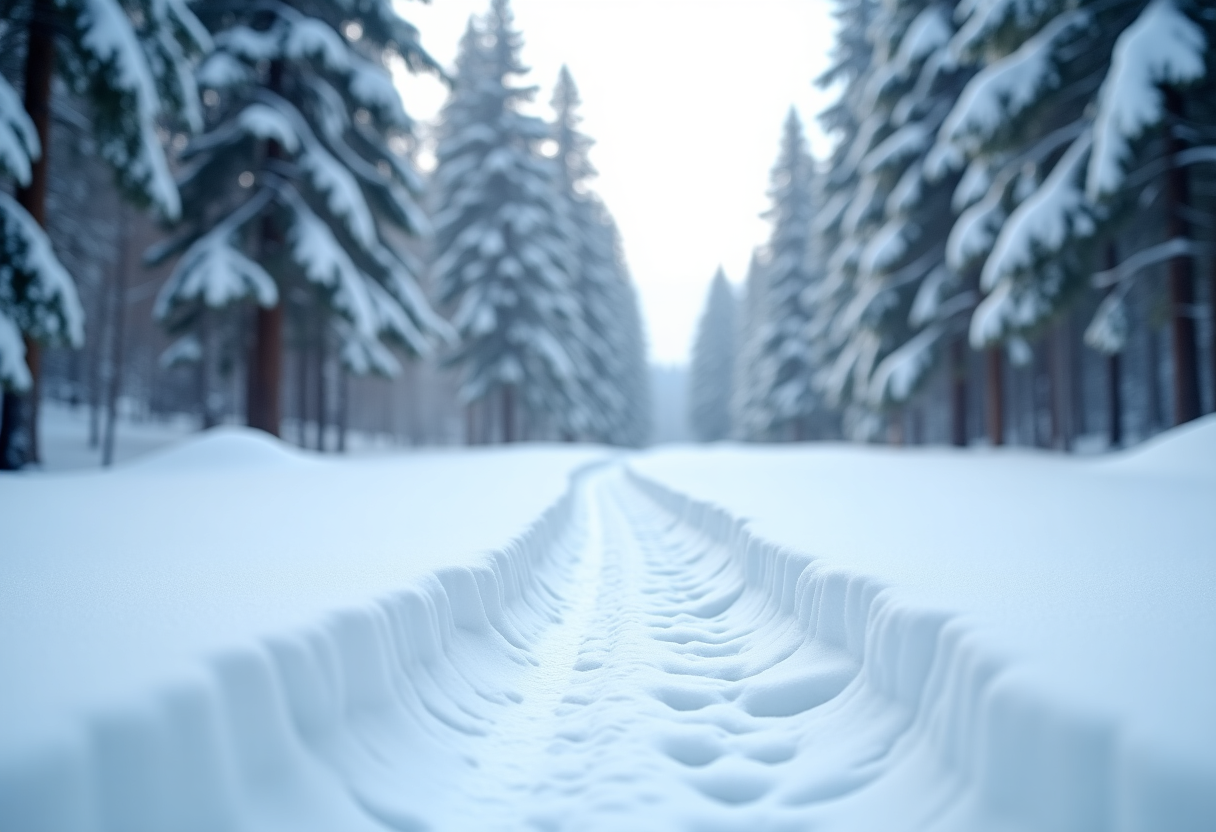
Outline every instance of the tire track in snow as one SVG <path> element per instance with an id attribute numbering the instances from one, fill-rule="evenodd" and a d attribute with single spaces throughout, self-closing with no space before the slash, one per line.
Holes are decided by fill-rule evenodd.
<path id="1" fill-rule="evenodd" d="M 564 830 L 804 828 L 799 796 L 788 793 L 800 740 L 796 718 L 839 694 L 858 670 L 846 653 L 809 642 L 786 604 L 748 586 L 741 563 L 725 547 L 671 517 L 628 483 L 619 469 L 593 475 L 582 487 L 576 524 L 582 541 L 571 554 L 574 567 L 563 581 L 562 623 L 551 626 L 529 649 L 538 666 L 516 682 L 522 702 L 500 709 L 474 755 L 481 761 L 462 788 L 462 809 L 448 818 L 452 828 Z"/>

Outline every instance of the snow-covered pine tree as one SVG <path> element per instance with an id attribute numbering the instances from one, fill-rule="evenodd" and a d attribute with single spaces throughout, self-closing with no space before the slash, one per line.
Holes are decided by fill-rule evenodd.
<path id="1" fill-rule="evenodd" d="M 700 319 L 694 344 L 689 379 L 689 423 L 696 439 L 705 443 L 728 438 L 731 434 L 731 405 L 734 369 L 736 358 L 735 338 L 737 326 L 734 294 L 720 266 L 712 281 L 704 310 Z"/>
<path id="2" fill-rule="evenodd" d="M 619 252 L 619 236 L 608 209 L 589 187 L 588 182 L 596 173 L 587 156 L 594 141 L 579 130 L 581 100 L 568 67 L 561 67 L 551 102 L 555 113 L 553 136 L 557 146 L 558 184 L 564 200 L 574 258 L 574 290 L 579 309 L 574 331 L 565 339 L 579 372 L 580 392 L 571 426 L 574 435 L 595 441 L 629 445 L 640 443 L 635 426 L 647 403 L 630 392 L 639 347 L 632 342 L 642 334 L 634 295 Z"/>
<path id="3" fill-rule="evenodd" d="M 625 404 L 608 442 L 637 448 L 647 443 L 651 433 L 652 387 L 645 332 L 637 293 L 624 256 L 622 240 L 615 224 L 609 216 L 608 225 L 615 255 L 616 271 L 619 277 L 615 284 L 611 305 L 614 310 L 618 324 L 611 332 L 610 342 L 616 357 L 612 371 L 618 379 L 614 385 L 622 392 Z"/>
<path id="4" fill-rule="evenodd" d="M 54 76 L 88 104 L 99 155 L 109 164 L 124 195 L 139 204 L 155 206 L 165 217 L 177 216 L 179 201 L 158 134 L 158 128 L 194 130 L 200 125 L 191 61 L 211 45 L 208 36 L 183 0 L 18 0 L 6 4 L 0 32 L 0 51 L 6 55 L 23 54 L 20 96 L 11 81 L 0 79 L 0 177 L 16 182 L 15 198 L 0 190 L 0 384 L 5 390 L 0 414 L 0 468 L 37 460 L 38 345 L 48 340 L 79 344 L 83 336 L 83 315 L 71 278 L 59 263 L 44 232 L 49 164 L 48 143 Z M 24 459 L 14 453 L 19 421 L 26 421 Z"/>
<path id="5" fill-rule="evenodd" d="M 951 201 L 961 178 L 957 172 L 928 176 L 924 165 L 933 140 L 971 71 L 943 49 L 954 33 L 952 22 L 953 3 L 936 0 L 903 0 L 882 4 L 871 25 L 874 65 L 867 77 L 866 93 L 859 101 L 863 113 L 884 114 L 887 123 L 858 164 L 863 177 L 862 189 L 881 198 L 881 208 L 874 221 L 854 228 L 854 237 L 845 243 L 859 251 L 852 296 L 838 323 L 849 332 L 843 354 L 857 356 L 852 390 L 855 407 L 874 413 L 896 409 L 908 400 L 938 362 L 943 341 L 958 339 L 975 304 L 973 291 L 946 262 L 946 240 L 953 221 Z"/>
<path id="6" fill-rule="evenodd" d="M 1182 422 L 1199 414 L 1199 391 L 1193 318 L 1195 234 L 1187 218 L 1189 164 L 1182 134 L 1198 135 L 1183 118 L 1187 88 L 1204 79 L 1212 47 L 1203 26 L 1211 27 L 1209 10 L 1188 0 L 1126 0 L 1047 5 L 1023 0 L 995 0 L 961 6 L 963 22 L 950 47 L 956 56 L 982 56 L 987 63 L 969 83 L 942 127 L 934 153 L 939 167 L 968 165 L 964 179 L 987 184 L 956 224 L 949 243 L 953 260 L 974 262 L 985 296 L 971 320 L 972 345 L 984 346 L 1034 330 L 1057 315 L 1095 272 L 1095 244 L 1112 233 L 1118 200 L 1141 200 L 1139 215 L 1159 199 L 1166 218 L 1162 244 L 1128 256 L 1117 272 L 1128 278 L 1148 265 L 1169 260 L 1175 373 L 1175 419 Z M 1117 293 L 1104 302 L 1090 340 L 1116 346 L 1121 309 Z M 1126 166 L 1147 149 L 1149 157 L 1136 176 L 1128 177 Z"/>
<path id="7" fill-rule="evenodd" d="M 824 276 L 810 293 L 812 316 L 809 336 L 819 363 L 817 386 L 830 406 L 839 408 L 849 401 L 855 365 L 864 358 L 863 344 L 849 338 L 851 330 L 839 322 L 853 297 L 860 250 L 854 238 L 858 225 L 872 221 L 881 205 L 868 190 L 863 189 L 860 162 L 866 151 L 875 143 L 875 136 L 886 126 L 882 113 L 868 113 L 862 105 L 873 64 L 873 49 L 869 31 L 880 4 L 875 0 L 839 0 L 835 13 L 839 25 L 829 69 L 815 81 L 821 86 L 838 86 L 841 92 L 835 103 L 819 116 L 822 127 L 836 139 L 835 149 L 819 182 L 819 206 L 812 226 Z"/>
<path id="8" fill-rule="evenodd" d="M 791 107 L 784 124 L 779 156 L 771 174 L 770 198 L 773 204 L 764 216 L 771 220 L 773 229 L 767 246 L 766 295 L 757 361 L 753 368 L 763 385 L 760 391 L 762 418 L 760 432 L 771 439 L 800 441 L 810 437 L 813 417 L 821 407 L 815 386 L 814 348 L 808 338 L 817 282 L 820 272 L 812 248 L 812 225 L 814 209 L 815 166 L 807 148 L 801 121 Z"/>
<path id="9" fill-rule="evenodd" d="M 412 71 L 435 68 L 419 45 L 415 28 L 397 15 L 388 0 L 366 0 L 354 8 L 345 2 L 288 1 L 244 7 L 213 1 L 197 3 L 198 14 L 214 35 L 215 49 L 197 71 L 206 106 L 207 131 L 181 152 L 184 213 L 176 235 L 147 255 L 152 263 L 183 252 L 156 303 L 155 314 L 174 332 L 197 330 L 205 312 L 255 301 L 253 348 L 247 366 L 247 422 L 275 435 L 279 434 L 284 320 L 290 303 L 298 325 L 308 308 L 327 309 L 321 338 L 337 337 L 343 367 L 354 374 L 395 374 L 398 366 L 387 344 L 396 344 L 411 354 L 427 353 L 449 327 L 430 307 L 415 279 L 422 267 L 394 240 L 394 234 L 417 234 L 428 226 L 414 199 L 422 185 L 404 151 L 412 127 L 390 75 L 390 64 L 401 59 Z"/>
<path id="10" fill-rule="evenodd" d="M 571 278 L 573 268 L 568 226 L 557 182 L 557 166 L 542 154 L 541 145 L 551 137 L 548 124 L 519 110 L 535 93 L 535 87 L 519 86 L 516 80 L 528 71 L 519 58 L 523 41 L 506 0 L 494 0 L 484 22 L 471 21 L 460 46 L 453 93 L 443 113 L 434 180 L 437 198 L 434 270 L 442 302 L 455 308 L 452 319 L 461 341 L 453 360 L 463 368 L 461 398 L 468 404 L 496 398 L 502 438 L 509 442 L 556 427 L 565 428 L 580 399 L 579 372 L 565 342 L 579 315 Z"/>
<path id="11" fill-rule="evenodd" d="M 742 302 L 737 314 L 736 349 L 736 359 L 733 371 L 731 409 L 732 437 L 755 442 L 762 439 L 763 428 L 767 423 L 765 415 L 763 393 L 767 386 L 759 374 L 762 344 L 761 337 L 765 326 L 767 305 L 766 274 L 766 253 L 761 247 L 753 251 L 745 278 Z"/>

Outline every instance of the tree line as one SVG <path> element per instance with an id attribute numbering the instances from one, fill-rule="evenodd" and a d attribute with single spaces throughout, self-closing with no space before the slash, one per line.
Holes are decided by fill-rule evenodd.
<path id="1" fill-rule="evenodd" d="M 711 290 L 694 357 L 689 405 L 699 437 L 765 440 L 847 437 L 870 440 L 1011 443 L 1070 447 L 1084 435 L 1117 447 L 1216 408 L 1216 340 L 1212 335 L 1216 268 L 1216 9 L 1195 0 L 983 0 L 840 1 L 832 65 L 818 83 L 839 87 L 840 97 L 820 118 L 837 142 L 829 159 L 817 165 L 807 153 L 801 125 L 791 111 L 770 186 L 772 235 L 754 256 L 741 302 L 722 279 Z"/>
<path id="2" fill-rule="evenodd" d="M 153 373 L 173 407 L 194 410 L 204 427 L 239 414 L 247 424 L 279 436 L 290 411 L 302 443 L 310 415 L 321 446 L 336 411 L 343 437 L 352 392 L 370 402 L 369 387 L 351 379 L 398 376 L 411 358 L 434 368 L 415 389 L 449 399 L 448 410 L 464 410 L 467 441 L 562 439 L 637 444 L 645 440 L 648 407 L 643 335 L 634 292 L 611 215 L 589 187 L 588 138 L 578 130 L 578 93 L 565 69 L 556 86 L 552 122 L 521 112 L 536 90 L 522 86 L 521 41 L 505 0 L 469 25 L 455 74 L 449 78 L 419 44 L 418 32 L 384 0 L 348 4 L 322 0 L 240 4 L 220 0 L 136 2 L 109 0 L 5 0 L 0 31 L 0 382 L 5 390 L 0 426 L 0 464 L 10 468 L 38 460 L 38 406 L 46 382 L 53 396 L 87 387 L 96 413 L 108 411 L 107 458 L 121 390 L 139 370 L 122 351 L 136 327 L 128 309 L 144 301 L 167 337 Z M 417 165 L 422 133 L 404 109 L 390 73 L 400 67 L 440 75 L 453 86 L 439 129 L 438 169 L 430 176 Z"/>

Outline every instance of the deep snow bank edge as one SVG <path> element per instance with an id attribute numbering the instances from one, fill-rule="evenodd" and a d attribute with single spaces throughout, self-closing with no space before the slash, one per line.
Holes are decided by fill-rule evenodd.
<path id="1" fill-rule="evenodd" d="M 744 563 L 749 574 L 766 573 L 783 586 L 773 587 L 791 607 L 809 608 L 808 616 L 817 623 L 811 636 L 827 636 L 854 656 L 861 668 L 855 683 L 865 685 L 909 715 L 900 743 L 913 750 L 900 756 L 937 768 L 957 783 L 963 814 L 989 819 L 994 827 L 1033 830 L 1203 831 L 1216 816 L 1216 793 L 1212 774 L 1124 732 L 1115 721 L 1059 694 L 967 617 L 913 603 L 879 579 L 836 567 L 762 538 L 724 508 L 680 493 L 626 466 L 630 481 L 682 521 L 729 547 Z"/>
<path id="2" fill-rule="evenodd" d="M 194 832 L 284 828 L 283 819 L 314 814 L 348 829 L 381 828 L 347 791 L 340 775 L 309 750 L 318 743 L 340 743 L 357 722 L 393 706 L 395 677 L 412 664 L 447 652 L 455 630 L 510 632 L 503 608 L 545 592 L 537 569 L 557 551 L 556 541 L 569 525 L 579 481 L 606 462 L 598 459 L 573 470 L 564 493 L 516 538 L 486 555 L 481 566 L 443 568 L 390 594 L 356 606 L 340 608 L 300 631 L 275 634 L 232 647 L 199 662 L 196 668 L 128 701 L 99 704 L 94 711 L 63 723 L 55 733 L 18 748 L 0 748 L 0 830 L 48 832 Z"/>

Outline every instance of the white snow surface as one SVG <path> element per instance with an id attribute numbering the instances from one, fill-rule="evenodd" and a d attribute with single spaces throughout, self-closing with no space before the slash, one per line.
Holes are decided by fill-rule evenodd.
<path id="1" fill-rule="evenodd" d="M 963 452 L 828 445 L 798 449 L 733 446 L 660 450 L 629 463 L 632 469 L 648 480 L 746 519 L 751 535 L 814 557 L 812 564 L 850 585 L 846 600 L 861 607 L 851 639 L 865 640 L 863 664 L 883 660 L 883 627 L 903 615 L 904 662 L 919 662 L 913 632 L 929 633 L 931 664 L 916 717 L 888 737 L 881 762 L 852 769 L 873 798 L 918 800 L 907 788 L 928 757 L 960 781 L 953 796 L 922 794 L 924 806 L 938 800 L 933 829 L 1211 829 L 1216 822 L 1216 542 L 1209 527 L 1216 501 L 1216 417 L 1210 416 L 1131 451 L 1096 459 L 1063 458 L 1033 451 Z M 918 828 L 910 805 L 893 806 L 886 822 L 871 826 L 857 819 L 873 817 L 855 793 L 851 828 Z M 945 732 L 930 696 L 945 698 L 953 727 Z"/>
<path id="2" fill-rule="evenodd" d="M 0 828 L 22 830 L 37 813 L 16 798 L 32 789 L 72 801 L 72 779 L 88 761 L 84 736 L 110 720 L 130 719 L 201 677 L 207 662 L 234 650 L 251 649 L 262 639 L 314 626 L 339 609 L 363 605 L 417 582 L 441 567 L 477 566 L 526 530 L 565 492 L 571 471 L 606 454 L 602 449 L 536 446 L 477 452 L 420 452 L 335 460 L 304 453 L 250 430 L 226 426 L 106 472 L 0 475 L 0 520 L 4 541 L 0 569 Z M 98 828 L 88 819 L 48 828 Z"/>
<path id="3" fill-rule="evenodd" d="M 953 832 L 1210 830 L 1216 810 L 1216 555 L 1208 526 L 1216 492 L 1216 418 L 1211 417 L 1132 452 L 1089 461 L 1018 452 L 872 449 L 858 446 L 673 448 L 615 461 L 604 449 L 543 446 L 323 460 L 241 429 L 220 430 L 108 473 L 0 477 L 0 679 L 0 829 L 357 832 L 440 830 L 621 831 L 949 830 Z"/>

